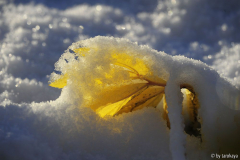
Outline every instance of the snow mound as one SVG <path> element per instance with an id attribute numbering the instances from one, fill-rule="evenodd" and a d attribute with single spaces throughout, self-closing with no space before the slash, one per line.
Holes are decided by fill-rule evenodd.
<path id="1" fill-rule="evenodd" d="M 127 159 L 172 159 L 179 156 L 189 159 L 210 159 L 210 153 L 218 147 L 218 153 L 239 153 L 239 92 L 231 83 L 239 87 L 240 46 L 239 18 L 240 12 L 238 7 L 240 2 L 198 0 L 166 1 L 128 0 L 124 1 L 104 0 L 91 0 L 87 2 L 72 0 L 67 1 L 61 0 L 0 0 L 0 159 L 24 159 L 28 160 L 43 159 L 62 159 L 66 160 L 87 159 L 93 160 L 114 159 L 118 160 Z M 74 45 L 68 52 L 72 53 L 62 57 L 71 60 L 67 64 L 59 63 L 59 71 L 52 75 L 53 81 L 58 79 L 66 71 L 71 73 L 59 82 L 60 88 L 66 86 L 61 90 L 48 86 L 49 76 L 54 68 L 54 64 L 65 50 L 74 42 L 98 35 L 126 38 L 172 55 L 182 55 L 203 61 L 223 75 L 219 76 L 216 72 L 201 62 L 189 60 L 180 56 L 173 57 L 124 40 L 105 39 L 88 41 L 78 43 L 90 47 L 94 45 L 103 47 L 106 51 L 100 49 L 96 51 L 90 50 L 91 54 L 85 53 L 85 58 L 75 54 Z M 121 56 L 113 57 L 106 53 L 110 53 L 109 47 L 116 51 L 130 51 Z M 118 63 L 108 64 L 116 61 L 117 58 L 122 62 L 129 58 L 128 67 Z M 127 100 L 120 95 L 131 95 Z M 110 106 L 114 106 L 115 110 L 110 110 Z M 130 76 L 139 79 L 131 80 Z M 109 103 L 109 100 L 120 103 Z M 223 76 L 229 77 L 227 81 Z M 181 85 L 183 82 L 189 85 Z"/>
<path id="2" fill-rule="evenodd" d="M 120 101 L 117 97 L 123 96 L 116 93 L 120 92 L 127 95 L 130 92 L 122 92 L 118 90 L 118 92 L 111 92 L 108 88 L 114 86 L 120 88 L 126 86 L 131 90 L 134 85 L 143 83 L 144 80 L 146 84 L 164 86 L 169 120 L 171 127 L 169 135 L 169 146 L 171 153 L 173 159 L 186 159 L 186 143 L 191 139 L 184 131 L 184 117 L 182 114 L 182 97 L 181 88 L 185 88 L 191 91 L 197 98 L 199 102 L 198 114 L 195 118 L 202 124 L 200 130 L 202 151 L 209 153 L 217 153 L 219 149 L 223 152 L 228 151 L 237 151 L 235 147 L 240 140 L 238 135 L 240 131 L 239 127 L 240 91 L 229 82 L 222 77 L 213 69 L 200 61 L 192 60 L 182 56 L 170 56 L 162 52 L 158 52 L 146 46 L 140 46 L 127 40 L 118 38 L 98 36 L 90 39 L 74 43 L 68 48 L 55 65 L 55 70 L 61 74 L 52 73 L 50 84 L 54 87 L 63 88 L 59 99 L 66 101 L 71 104 L 74 109 L 82 110 L 86 108 L 91 108 L 102 117 L 102 112 L 105 115 L 114 115 L 122 108 L 126 107 L 127 102 Z M 121 116 L 124 119 L 132 114 L 125 113 Z M 227 143 L 224 138 L 227 134 L 229 138 Z M 107 90 L 103 97 L 99 96 L 101 92 L 105 92 Z M 78 113 L 75 118 L 77 122 L 79 117 Z M 129 102 L 128 96 L 123 99 Z M 168 132 L 166 125 L 163 129 Z M 89 116 L 81 113 L 83 117 Z M 99 103 L 93 105 L 96 100 Z M 143 102 L 137 99 L 136 102 Z M 195 141 L 201 141 L 196 138 Z M 108 120 L 113 118 L 107 117 Z M 159 142 L 159 146 L 163 146 Z"/>

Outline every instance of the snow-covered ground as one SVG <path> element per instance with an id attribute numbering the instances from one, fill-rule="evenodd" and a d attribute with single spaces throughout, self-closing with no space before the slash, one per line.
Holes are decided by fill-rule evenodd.
<path id="1" fill-rule="evenodd" d="M 99 35 L 126 38 L 141 45 L 146 45 L 159 51 L 163 51 L 170 55 L 183 55 L 206 63 L 228 79 L 234 85 L 240 88 L 240 1 L 209 0 L 155 0 L 151 1 L 143 0 L 127 0 L 123 1 L 105 0 L 80 1 L 74 0 L 63 1 L 31 0 L 0 0 L 0 158 L 9 160 L 20 159 L 32 160 L 39 159 L 49 160 L 54 159 L 88 159 L 92 160 L 127 159 L 131 160 L 154 159 L 172 159 L 169 144 L 169 130 L 166 130 L 166 124 L 155 109 L 150 108 L 106 120 L 101 119 L 90 109 L 83 108 L 80 113 L 74 108 L 67 106 L 78 105 L 65 99 L 78 98 L 80 104 L 82 96 L 70 94 L 71 89 L 60 96 L 61 90 L 48 86 L 50 75 L 54 70 L 54 65 L 67 48 L 74 42 L 87 39 Z M 197 150 L 199 144 L 192 137 L 188 137 L 188 141 L 186 149 L 190 160 L 196 155 L 203 159 L 211 156 Z"/>

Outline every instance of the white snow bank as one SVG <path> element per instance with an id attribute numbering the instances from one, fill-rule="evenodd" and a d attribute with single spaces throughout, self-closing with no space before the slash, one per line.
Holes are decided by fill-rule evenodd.
<path id="1" fill-rule="evenodd" d="M 124 159 L 171 159 L 168 145 L 169 141 L 168 134 L 165 123 L 154 109 L 147 109 L 128 115 L 120 116 L 116 118 L 110 118 L 106 120 L 100 118 L 88 108 L 84 107 L 74 109 L 72 105 L 67 103 L 64 94 L 59 99 L 53 102 L 40 103 L 28 105 L 23 105 L 9 104 L 1 108 L 1 144 L 1 159 L 22 159 L 31 160 L 40 158 L 49 159 L 90 159 L 94 160 L 107 159 L 115 159 L 119 160 Z M 16 121 L 18 122 L 16 126 Z"/>

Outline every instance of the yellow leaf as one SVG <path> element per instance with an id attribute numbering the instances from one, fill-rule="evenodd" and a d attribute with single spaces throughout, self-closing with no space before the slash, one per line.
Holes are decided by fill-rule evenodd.
<path id="1" fill-rule="evenodd" d="M 90 49 L 86 47 L 82 47 L 84 48 L 78 48 L 73 50 L 74 52 L 78 54 L 78 56 L 80 56 L 85 57 L 85 56 L 89 51 Z"/>
<path id="2" fill-rule="evenodd" d="M 110 103 L 115 103 L 117 102 L 125 99 L 131 97 L 148 86 L 147 85 L 146 83 L 137 83 L 135 84 L 131 84 L 120 86 L 111 86 L 105 89 L 101 92 L 96 95 L 98 98 L 95 99 L 89 104 L 90 108 L 91 108 L 95 111 L 102 106 L 104 106 Z"/>
<path id="3" fill-rule="evenodd" d="M 133 108 L 133 111 L 141 109 L 145 107 L 157 107 L 158 103 L 159 104 L 163 97 L 163 94 L 158 94 L 160 95 L 156 95 L 156 96 L 149 99 L 141 105 L 137 106 L 138 107 Z"/>
<path id="4" fill-rule="evenodd" d="M 105 106 L 103 106 L 97 109 L 96 112 L 100 115 L 98 116 L 104 117 L 108 115 L 113 116 L 123 107 L 121 106 L 123 106 L 133 97 L 129 97 L 127 98 L 122 100 L 115 103 L 110 104 Z"/>
<path id="5" fill-rule="evenodd" d="M 168 112 L 167 108 L 168 108 L 165 95 L 164 94 L 163 101 L 163 107 L 164 111 L 162 117 L 163 115 L 163 119 L 167 122 L 167 126 L 170 130 L 171 125 L 170 127 L 170 121 L 168 116 Z"/>
<path id="6" fill-rule="evenodd" d="M 127 113 L 133 111 L 135 111 L 141 109 L 145 107 L 157 107 L 157 106 L 162 99 L 163 95 L 164 94 L 160 94 L 147 100 L 142 104 L 139 105 L 134 108 L 132 106 L 126 105 L 120 110 L 115 114 L 118 115 L 123 113 Z"/>
<path id="7" fill-rule="evenodd" d="M 141 75 L 144 75 L 151 74 L 151 71 L 150 70 L 142 59 L 134 57 L 124 53 L 118 54 L 119 53 L 114 53 L 113 52 L 112 57 L 115 62 L 114 64 L 117 65 L 130 69 L 133 73 Z"/>
<path id="8" fill-rule="evenodd" d="M 99 79 L 95 79 L 95 81 L 96 85 L 100 85 L 104 83 Z"/>
<path id="9" fill-rule="evenodd" d="M 190 121 L 194 122 L 199 108 L 199 104 L 197 96 L 192 92 L 188 89 L 186 88 L 185 88 L 181 89 L 181 90 L 184 96 L 183 102 L 183 106 L 185 107 L 183 111 L 188 117 Z"/>
<path id="10" fill-rule="evenodd" d="M 68 76 L 67 74 L 63 74 L 65 75 L 60 75 L 56 80 L 49 84 L 49 86 L 57 88 L 62 88 L 67 85 L 67 81 L 69 77 Z"/>
<path id="11" fill-rule="evenodd" d="M 151 107 L 156 107 L 156 106 L 161 100 L 162 98 L 163 97 L 158 95 L 162 95 L 164 91 L 164 87 L 154 86 L 149 86 L 135 94 L 131 100 L 117 113 L 120 114 L 124 112 L 130 112 L 134 110 L 140 109 L 144 107 L 148 107 L 149 104 L 154 105 Z M 158 103 L 153 103 L 152 104 L 157 96 L 159 99 L 157 99 Z"/>
<path id="12" fill-rule="evenodd" d="M 102 117 L 109 115 L 113 116 L 124 112 L 128 112 L 150 106 L 155 107 L 161 100 L 164 93 L 164 88 L 167 82 L 158 77 L 153 75 L 153 73 L 144 59 L 140 57 L 136 57 L 128 53 L 120 53 L 114 49 L 110 51 L 109 64 L 110 68 L 106 69 L 100 65 L 94 67 L 97 74 L 90 72 L 84 74 L 89 74 L 88 78 L 86 82 L 78 81 L 78 83 L 83 82 L 83 88 L 87 86 L 90 88 L 84 88 L 84 104 L 94 110 L 98 114 Z M 70 77 L 66 74 L 62 75 L 49 85 L 58 88 L 62 88 L 67 85 L 67 79 Z M 91 49 L 87 47 L 83 47 L 81 48 L 73 49 L 77 56 L 85 58 Z M 66 73 L 71 72 L 71 74 L 79 74 L 71 70 Z M 90 48 L 97 52 L 100 49 L 96 48 Z"/>

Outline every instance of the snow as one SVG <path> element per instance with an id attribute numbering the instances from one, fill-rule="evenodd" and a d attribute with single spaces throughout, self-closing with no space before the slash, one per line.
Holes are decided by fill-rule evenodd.
<path id="1" fill-rule="evenodd" d="M 176 1 L 136 1 L 132 0 L 120 2 L 109 0 L 83 2 L 79 1 L 40 1 L 20 0 L 10 1 L 4 0 L 0 2 L 0 140 L 0 159 L 24 159 L 28 160 L 43 159 L 92 159 L 96 160 L 113 159 L 132 159 L 136 160 L 149 159 L 211 159 L 210 153 L 218 153 L 219 148 L 225 153 L 240 154 L 238 150 L 240 141 L 239 137 L 240 129 L 239 102 L 240 96 L 238 88 L 240 87 L 240 61 L 239 2 L 186 0 Z M 105 77 L 94 67 L 101 66 L 104 71 L 111 70 L 108 65 L 111 61 L 111 50 L 115 50 L 140 59 L 149 67 L 155 76 L 167 81 L 165 89 L 171 129 L 167 127 L 166 121 L 160 116 L 164 110 L 151 108 L 147 108 L 113 117 L 101 118 L 95 112 L 85 105 L 84 101 L 88 96 L 100 92 L 101 88 L 92 86 L 94 77 L 102 79 Z M 184 118 L 181 113 L 183 96 L 179 88 L 180 84 L 188 84 L 192 86 L 197 94 L 200 104 L 198 115 L 201 126 L 202 142 L 196 137 L 184 133 Z M 54 78 L 54 67 L 56 74 L 70 73 L 67 86 L 62 89 L 53 88 L 48 85 L 49 79 Z M 77 47 L 99 48 L 84 57 L 77 60 L 71 50 Z M 123 71 L 112 80 L 101 80 L 110 84 L 116 80 L 120 82 L 127 77 Z M 99 35 L 118 37 L 127 39 L 120 39 L 100 37 L 88 39 Z"/>

